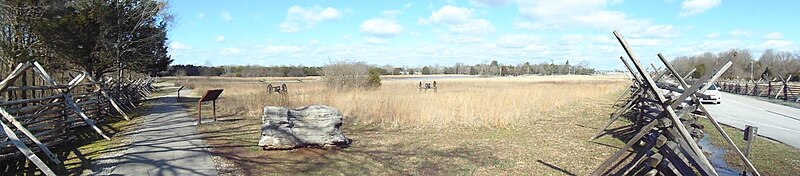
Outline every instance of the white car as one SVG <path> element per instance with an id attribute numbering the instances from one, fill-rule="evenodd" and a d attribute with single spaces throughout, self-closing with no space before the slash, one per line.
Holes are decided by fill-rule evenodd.
<path id="1" fill-rule="evenodd" d="M 720 104 L 721 102 L 722 97 L 720 92 L 715 84 L 711 84 L 711 87 L 706 90 L 703 94 L 704 94 L 709 96 L 709 99 L 704 99 L 703 97 L 699 97 L 700 102 L 703 103 L 713 103 Z"/>

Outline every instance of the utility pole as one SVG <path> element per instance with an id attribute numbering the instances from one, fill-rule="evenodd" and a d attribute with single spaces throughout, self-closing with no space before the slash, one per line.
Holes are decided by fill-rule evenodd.
<path id="1" fill-rule="evenodd" d="M 754 61 L 751 60 L 751 80 L 754 80 Z"/>

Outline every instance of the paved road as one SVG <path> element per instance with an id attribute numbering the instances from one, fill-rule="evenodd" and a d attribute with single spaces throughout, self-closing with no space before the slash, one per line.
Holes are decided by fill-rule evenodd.
<path id="1" fill-rule="evenodd" d="M 119 163 L 113 170 L 111 175 L 218 175 L 210 155 L 206 150 L 203 141 L 199 138 L 193 118 L 190 118 L 181 105 L 177 103 L 175 97 L 160 97 L 151 110 L 151 114 L 145 117 L 144 122 L 140 130 L 134 139 L 132 145 L 125 153 L 119 161 Z"/>
<path id="2" fill-rule="evenodd" d="M 731 94 L 722 92 L 723 96 L 722 103 L 718 105 L 706 104 L 706 107 L 714 118 L 721 123 L 736 127 L 744 130 L 745 125 L 749 125 L 758 127 L 758 134 L 769 137 L 800 149 L 800 109 L 780 105 L 763 101 L 740 95 Z"/>

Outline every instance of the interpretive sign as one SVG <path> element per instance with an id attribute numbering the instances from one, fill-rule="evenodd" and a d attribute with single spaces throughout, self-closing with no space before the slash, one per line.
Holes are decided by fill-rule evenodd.
<path id="1" fill-rule="evenodd" d="M 202 102 L 211 101 L 212 101 L 212 108 L 213 106 L 212 115 L 215 122 L 216 120 L 216 113 L 215 115 L 216 107 L 216 101 L 217 99 L 223 91 L 223 89 L 214 89 L 212 90 L 208 90 L 206 91 L 198 102 L 198 120 L 197 124 L 201 124 L 202 122 Z"/>

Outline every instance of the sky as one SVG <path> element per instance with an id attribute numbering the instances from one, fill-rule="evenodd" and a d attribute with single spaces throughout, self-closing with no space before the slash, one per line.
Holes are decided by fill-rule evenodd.
<path id="1" fill-rule="evenodd" d="M 535 63 L 580 63 L 603 70 L 624 69 L 618 57 L 626 54 L 611 32 L 617 29 L 644 63 L 657 62 L 656 53 L 662 53 L 668 58 L 712 52 L 717 53 L 734 48 L 750 50 L 756 58 L 766 49 L 785 51 L 800 51 L 799 1 L 781 0 L 776 1 L 668 0 L 630 1 L 614 0 L 474 0 L 422 1 L 235 1 L 178 0 L 169 2 L 169 11 L 176 16 L 169 32 L 169 52 L 175 63 L 212 66 L 227 65 L 293 65 L 320 66 L 337 61 L 364 61 L 369 64 L 417 67 L 428 65 L 452 66 L 457 63 L 471 64 L 488 63 L 495 59 L 502 64 Z"/>

